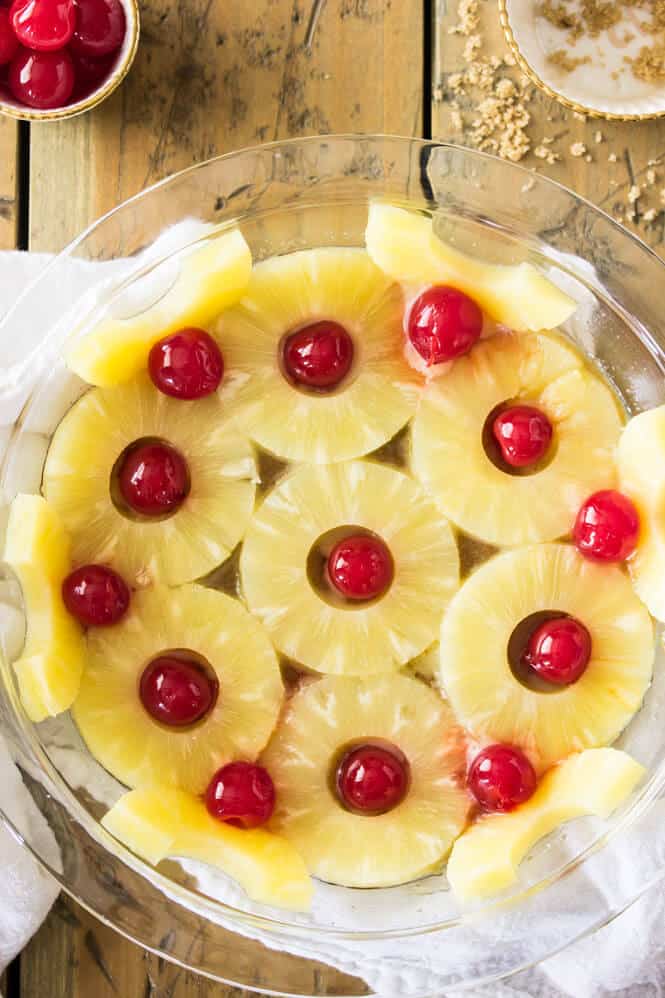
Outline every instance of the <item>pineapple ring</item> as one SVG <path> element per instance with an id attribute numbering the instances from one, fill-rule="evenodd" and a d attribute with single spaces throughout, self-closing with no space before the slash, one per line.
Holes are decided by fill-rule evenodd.
<path id="1" fill-rule="evenodd" d="M 277 803 L 270 828 L 295 844 L 312 874 L 325 881 L 345 886 L 364 887 L 391 886 L 409 881 L 430 872 L 442 862 L 467 819 L 469 799 L 462 785 L 465 768 L 465 741 L 449 707 L 425 684 L 403 675 L 367 678 L 331 677 L 309 684 L 292 698 L 262 758 L 275 783 Z M 371 817 L 351 813 L 340 804 L 331 788 L 330 769 L 342 748 L 365 737 L 385 740 L 397 746 L 410 762 L 411 784 L 405 799 L 390 812 Z"/>
<path id="2" fill-rule="evenodd" d="M 218 394 L 191 402 L 172 399 L 156 390 L 146 375 L 113 389 L 93 389 L 83 396 L 64 417 L 52 439 L 45 465 L 42 491 L 61 517 L 71 536 L 74 563 L 109 562 L 134 586 L 157 581 L 173 585 L 199 578 L 224 561 L 241 539 L 254 506 L 255 459 L 249 442 L 226 416 Z M 192 489 L 181 507 L 168 520 L 130 520 L 115 507 L 108 484 L 116 460 L 130 443 L 145 437 L 161 438 L 174 445 L 188 461 Z"/>
<path id="3" fill-rule="evenodd" d="M 91 630 L 88 634 L 88 662 L 73 709 L 73 717 L 92 755 L 115 777 L 130 788 L 162 783 L 195 793 L 203 793 L 217 768 L 236 758 L 254 760 L 271 736 L 282 704 L 283 688 L 277 657 L 261 625 L 251 617 L 238 601 L 217 591 L 190 584 L 176 591 L 161 586 L 134 594 L 128 615 L 114 628 Z M 205 658 L 219 681 L 219 699 L 205 719 L 188 729 L 171 729 L 154 721 L 143 708 L 137 689 L 144 667 L 162 651 L 188 648 Z"/>
<path id="4" fill-rule="evenodd" d="M 467 580 L 449 606 L 441 630 L 440 680 L 460 721 L 477 737 L 521 746 L 539 768 L 548 767 L 572 753 L 613 742 L 639 708 L 651 680 L 654 656 L 654 639 L 651 618 L 633 592 L 628 578 L 619 568 L 587 561 L 570 545 L 552 544 L 505 552 L 489 560 Z M 576 683 L 544 693 L 527 688 L 513 675 L 508 656 L 508 643 L 516 626 L 532 614 L 549 610 L 564 612 L 580 620 L 591 634 L 592 656 L 584 673 Z"/>
<path id="5" fill-rule="evenodd" d="M 420 379 L 406 362 L 403 351 L 403 299 L 401 289 L 374 265 L 364 250 L 349 248 L 325 248 L 291 253 L 256 265 L 245 298 L 222 317 L 216 333 L 230 370 L 238 373 L 238 402 L 243 406 L 242 421 L 250 436 L 269 452 L 290 460 L 324 464 L 365 455 L 389 441 L 413 415 Z M 307 393 L 291 385 L 280 371 L 279 348 L 285 334 L 318 319 L 333 319 L 345 327 L 354 340 L 354 364 L 348 380 L 332 393 Z"/>
<path id="6" fill-rule="evenodd" d="M 665 564 L 665 425 L 665 405 L 641 413 L 630 420 L 623 432 L 619 444 L 617 457 L 621 489 L 632 499 L 638 509 L 640 526 L 637 548 L 628 563 L 635 591 L 658 621 L 665 621 L 665 576 L 662 569 Z"/>
<path id="7" fill-rule="evenodd" d="M 450 526 L 413 480 L 392 468 L 368 462 L 352 462 L 344 464 L 302 467 L 294 471 L 269 494 L 251 522 L 241 554 L 240 567 L 244 595 L 251 610 L 262 619 L 280 651 L 300 663 L 322 673 L 360 675 L 394 671 L 435 641 L 443 611 L 459 585 L 459 567 L 455 540 Z M 379 600 L 351 608 L 331 605 L 313 588 L 308 576 L 308 557 L 316 542 L 328 532 L 346 524 L 361 527 L 381 536 L 392 552 L 394 576 L 390 589 Z"/>
<path id="8" fill-rule="evenodd" d="M 583 368 L 583 358 L 560 339 L 543 334 L 503 334 L 479 343 L 468 355 L 458 360 L 451 371 L 428 386 L 413 426 L 412 469 L 446 515 L 463 530 L 491 544 L 506 546 L 553 540 L 569 534 L 580 504 L 594 491 L 614 487 L 614 451 L 621 429 L 621 415 L 612 393 L 598 378 Z M 492 463 L 483 446 L 483 429 L 489 415 L 502 403 L 514 400 L 531 401 L 545 412 L 553 425 L 555 450 L 549 464 L 531 475 L 509 475 Z"/>

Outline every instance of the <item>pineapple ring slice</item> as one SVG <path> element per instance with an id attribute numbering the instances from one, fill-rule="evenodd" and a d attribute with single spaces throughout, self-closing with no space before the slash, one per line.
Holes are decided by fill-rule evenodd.
<path id="1" fill-rule="evenodd" d="M 66 610 L 61 593 L 62 582 L 71 570 L 69 539 L 57 514 L 41 496 L 18 495 L 11 504 L 2 560 L 10 566 L 18 578 L 23 596 L 26 622 L 26 636 L 22 654 L 13 664 L 23 705 L 30 720 L 36 723 L 67 710 L 76 697 L 85 662 L 85 640 L 81 626 Z"/>
<path id="2" fill-rule="evenodd" d="M 295 844 L 312 874 L 327 882 L 350 887 L 392 886 L 413 880 L 440 865 L 465 824 L 470 802 L 462 783 L 465 770 L 465 739 L 447 704 L 425 684 L 403 675 L 367 678 L 329 677 L 309 684 L 292 698 L 262 759 L 276 786 L 277 806 L 269 827 Z M 411 764 L 411 784 L 405 799 L 392 811 L 373 817 L 351 813 L 340 804 L 331 787 L 331 767 L 345 746 L 364 738 L 383 739 L 399 747 Z"/>
<path id="3" fill-rule="evenodd" d="M 145 375 L 114 389 L 92 389 L 71 408 L 55 431 L 44 467 L 43 492 L 62 518 L 71 536 L 74 562 L 109 562 L 132 585 L 145 585 L 157 581 L 174 585 L 199 578 L 224 561 L 242 537 L 253 508 L 255 491 L 255 461 L 249 441 L 226 415 L 218 394 L 187 403 L 161 394 Z M 134 520 L 123 515 L 113 504 L 109 484 L 113 466 L 126 447 L 136 440 L 147 437 L 162 438 L 176 447 L 184 456 L 190 469 L 191 490 L 183 504 L 168 520 Z"/>
<path id="4" fill-rule="evenodd" d="M 271 736 L 282 704 L 283 688 L 277 657 L 263 629 L 236 600 L 217 591 L 190 584 L 175 591 L 162 586 L 134 594 L 128 615 L 114 628 L 91 630 L 88 635 L 88 663 L 73 710 L 74 719 L 93 756 L 121 782 L 131 787 L 161 783 L 201 794 L 218 768 L 235 758 L 254 760 Z M 219 699 L 209 714 L 198 724 L 187 729 L 171 729 L 154 721 L 144 709 L 138 695 L 139 680 L 146 665 L 163 651 L 186 648 L 204 657 L 219 681 Z"/>
<path id="5" fill-rule="evenodd" d="M 301 467 L 290 474 L 268 495 L 251 522 L 242 551 L 240 565 L 243 591 L 250 609 L 262 619 L 280 651 L 303 665 L 323 673 L 358 675 L 394 671 L 423 650 L 436 639 L 443 611 L 459 584 L 459 566 L 455 540 L 450 526 L 413 480 L 392 468 L 368 462 L 351 462 L 346 464 Z M 313 546 L 327 532 L 346 525 L 365 528 L 381 536 L 390 549 L 394 564 L 394 579 L 387 594 L 370 604 L 357 604 L 352 608 L 331 605 L 317 592 L 308 578 L 308 557 Z"/>
<path id="6" fill-rule="evenodd" d="M 464 254 L 434 235 L 432 218 L 384 203 L 376 202 L 370 205 L 365 244 L 371 257 L 383 271 L 396 280 L 422 285 L 447 283 L 467 293 L 496 321 L 518 331 L 552 329 L 562 324 L 575 310 L 577 303 L 527 262 L 511 266 L 490 264 Z"/>
<path id="7" fill-rule="evenodd" d="M 236 879 L 251 899 L 264 904 L 301 911 L 310 909 L 313 886 L 301 857 L 288 841 L 261 828 L 249 830 L 239 829 L 211 817 L 202 801 L 187 793 L 160 784 L 129 791 L 109 810 L 102 820 L 102 825 L 140 857 L 154 865 L 169 857 L 193 858 L 214 866 Z"/>
<path id="8" fill-rule="evenodd" d="M 655 618 L 665 622 L 665 463 L 665 405 L 641 413 L 630 420 L 622 433 L 617 453 L 620 487 L 634 502 L 639 514 L 640 527 L 637 547 L 628 564 L 635 590 Z"/>
<path id="9" fill-rule="evenodd" d="M 614 451 L 621 429 L 621 415 L 611 391 L 595 376 L 583 368 L 583 358 L 559 338 L 542 334 L 502 334 L 477 344 L 468 355 L 458 360 L 451 371 L 428 385 L 413 426 L 411 465 L 415 474 L 448 517 L 463 530 L 493 545 L 508 546 L 554 540 L 570 533 L 579 505 L 595 490 L 614 487 Z M 486 420 L 497 406 L 511 400 L 530 401 L 544 411 L 553 425 L 555 450 L 549 464 L 529 476 L 509 474 L 497 467 L 485 453 L 482 436 Z"/>
<path id="10" fill-rule="evenodd" d="M 250 436 L 265 449 L 284 459 L 324 464 L 365 455 L 389 441 L 411 418 L 421 380 L 406 362 L 403 351 L 403 298 L 401 288 L 384 276 L 361 248 L 323 248 L 292 253 L 256 264 L 245 298 L 223 316 L 216 332 L 229 369 L 237 374 L 238 402 L 243 406 L 242 421 Z M 354 340 L 354 363 L 348 379 L 333 393 L 306 393 L 290 384 L 280 370 L 279 354 L 283 335 L 318 319 L 333 319 L 345 327 Z"/>
<path id="11" fill-rule="evenodd" d="M 606 818 L 625 800 L 644 776 L 644 768 L 624 752 L 610 748 L 589 749 L 572 756 L 546 773 L 533 796 L 511 813 L 487 815 L 466 830 L 455 842 L 448 862 L 447 873 L 450 884 L 456 895 L 464 900 L 491 896 L 510 886 L 517 878 L 519 864 L 535 843 L 565 821 L 588 815 Z"/>
<path id="12" fill-rule="evenodd" d="M 652 621 L 633 591 L 628 578 L 619 568 L 587 561 L 570 545 L 552 544 L 524 548 L 499 554 L 483 565 L 465 582 L 445 613 L 441 633 L 440 680 L 461 723 L 480 739 L 514 744 L 524 749 L 537 767 L 543 769 L 582 749 L 608 744 L 617 737 L 640 706 L 653 674 L 654 640 Z M 591 659 L 584 673 L 576 683 L 544 693 L 526 687 L 513 675 L 508 658 L 508 644 L 514 629 L 526 618 L 541 611 L 560 611 L 579 619 L 590 632 L 592 643 Z"/>

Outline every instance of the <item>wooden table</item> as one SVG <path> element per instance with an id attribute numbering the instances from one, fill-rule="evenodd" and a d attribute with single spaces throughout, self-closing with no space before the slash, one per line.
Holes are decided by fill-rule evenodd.
<path id="1" fill-rule="evenodd" d="M 225 151 L 273 139 L 320 132 L 387 132 L 468 141 L 468 133 L 459 130 L 459 114 L 469 122 L 473 117 L 473 94 L 460 98 L 458 109 L 452 103 L 448 76 L 464 66 L 462 54 L 466 39 L 448 31 L 457 23 L 456 0 L 326 0 L 310 50 L 305 45 L 312 0 L 142 0 L 142 42 L 135 67 L 122 89 L 99 110 L 81 118 L 55 125 L 29 126 L 0 118 L 0 247 L 56 251 L 98 216 L 147 185 L 176 170 Z M 1 984 L 8 998 L 203 998 L 248 994 L 198 978 L 128 944 L 64 897 Z M 527 104 L 532 120 L 528 130 L 534 148 L 549 137 L 562 159 L 550 165 L 531 154 L 522 162 L 565 183 L 613 213 L 624 212 L 628 190 L 636 184 L 645 183 L 632 226 L 664 256 L 665 212 L 659 198 L 665 179 L 657 161 L 665 154 L 665 123 L 613 124 L 582 121 L 537 92 Z M 494 0 L 480 0 L 484 54 L 505 55 Z M 593 162 L 567 154 L 572 143 L 584 141 Z"/>

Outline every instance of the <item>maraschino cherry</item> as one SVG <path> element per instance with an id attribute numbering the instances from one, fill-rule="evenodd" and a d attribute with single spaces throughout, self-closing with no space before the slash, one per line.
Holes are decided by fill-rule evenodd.
<path id="1" fill-rule="evenodd" d="M 98 58 L 117 51 L 121 47 L 126 31 L 126 19 L 124 9 L 120 0 L 80 0 L 77 4 L 77 13 L 75 29 L 71 41 L 71 48 L 76 53 Z"/>
<path id="2" fill-rule="evenodd" d="M 10 23 L 9 12 L 0 6 L 0 66 L 4 66 L 10 62 L 17 51 L 19 44 Z"/>
<path id="3" fill-rule="evenodd" d="M 8 81 L 9 87 L 16 100 L 30 107 L 42 110 L 54 109 L 67 103 L 73 91 L 75 81 L 73 65 L 69 53 L 65 50 L 40 52 L 20 47 L 9 65 Z"/>
<path id="4" fill-rule="evenodd" d="M 335 779 L 337 794 L 344 807 L 356 813 L 370 816 L 385 813 L 397 807 L 404 799 L 408 791 L 410 779 L 410 766 L 404 755 L 396 746 L 367 743 L 353 748 L 344 755 L 338 764 Z"/>
<path id="5" fill-rule="evenodd" d="M 389 548 L 380 538 L 370 535 L 359 534 L 347 537 L 337 543 L 330 553 L 327 564 L 328 578 L 334 589 L 349 600 L 362 601 L 373 599 L 385 593 L 391 584 L 394 573 L 393 561 Z"/>
<path id="6" fill-rule="evenodd" d="M 617 562 L 628 558 L 636 549 L 639 532 L 639 517 L 636 507 L 628 497 L 616 490 L 601 490 L 590 496 L 580 508 L 573 529 L 573 540 L 580 553 L 590 560 L 602 562 Z"/>
<path id="7" fill-rule="evenodd" d="M 180 330 L 158 341 L 152 348 L 149 355 L 148 364 L 150 376 L 156 387 L 165 394 L 179 399 L 188 400 L 198 399 L 214 392 L 218 387 L 222 379 L 224 368 L 222 354 L 216 342 L 205 330 L 193 327 Z"/>
<path id="8" fill-rule="evenodd" d="M 63 600 L 68 611 L 86 626 L 109 626 L 118 622 L 124 615 L 129 607 L 130 593 L 125 581 L 115 571 L 104 565 L 90 564 L 79 567 L 67 576 L 62 585 Z"/>
<path id="9" fill-rule="evenodd" d="M 218 683 L 196 662 L 179 653 L 168 653 L 155 658 L 146 666 L 140 679 L 139 694 L 144 708 L 153 719 L 169 727 L 182 727 L 191 725 L 203 719 L 216 703 L 218 692 Z"/>
<path id="10" fill-rule="evenodd" d="M 61 50 L 70 42 L 74 32 L 76 21 L 76 6 L 74 0 L 15 0 L 10 9 L 10 20 L 14 33 L 20 44 L 30 49 L 43 52 Z"/>
<path id="11" fill-rule="evenodd" d="M 550 446 L 553 433 L 552 426 L 548 418 L 541 410 L 529 405 L 513 405 L 501 411 L 494 419 L 491 427 L 493 436 L 500 450 L 502 459 L 511 467 L 524 468 L 535 464 L 544 457 Z"/>
<path id="12" fill-rule="evenodd" d="M 534 768 L 523 752 L 509 745 L 503 744 L 493 744 L 482 750 L 474 759 L 469 770 L 467 781 L 468 788 L 482 809 L 491 812 L 508 812 L 529 799 L 537 787 L 537 778 Z"/>
<path id="13" fill-rule="evenodd" d="M 530 636 L 523 658 L 523 664 L 532 670 L 542 679 L 557 686 L 569 685 L 577 681 L 585 671 L 590 660 L 592 644 L 589 632 L 581 622 L 571 617 L 559 617 L 543 622 Z"/>
<path id="14" fill-rule="evenodd" d="M 189 493 L 189 474 L 186 461 L 179 451 L 166 443 L 143 443 L 129 448 L 122 459 L 118 472 L 118 487 L 123 499 L 132 510 L 144 516 L 164 516 L 176 511 Z"/>
<path id="15" fill-rule="evenodd" d="M 408 321 L 408 337 L 413 347 L 429 367 L 454 359 L 467 353 L 480 337 L 483 325 L 483 314 L 476 302 L 463 292 L 448 286 L 435 286 L 428 289 L 417 298 L 410 311 Z"/>
<path id="16" fill-rule="evenodd" d="M 306 388 L 322 390 L 336 388 L 347 375 L 353 362 L 354 350 L 353 342 L 347 330 L 336 321 L 322 320 L 311 324 L 291 334 L 285 339 L 282 350 L 283 367 L 288 378 L 295 384 Z"/>
<path id="17" fill-rule="evenodd" d="M 235 826 L 247 829 L 258 827 L 268 821 L 272 814 L 275 806 L 275 787 L 269 774 L 262 766 L 240 761 L 228 764 L 219 770 L 209 784 L 205 798 L 208 811 L 213 817 Z"/>

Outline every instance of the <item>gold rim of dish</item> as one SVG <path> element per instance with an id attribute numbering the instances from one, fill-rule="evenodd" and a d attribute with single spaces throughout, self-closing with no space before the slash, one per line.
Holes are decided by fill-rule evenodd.
<path id="1" fill-rule="evenodd" d="M 134 61 L 138 47 L 140 31 L 140 16 L 138 0 L 124 0 L 123 5 L 126 15 L 128 32 L 130 36 L 129 45 L 125 40 L 126 49 L 122 60 L 101 89 L 97 90 L 83 100 L 68 107 L 42 110 L 17 107 L 0 100 L 0 113 L 16 120 L 39 121 L 64 120 L 84 113 L 96 107 L 109 97 L 120 85 L 127 75 Z"/>
<path id="2" fill-rule="evenodd" d="M 498 0 L 500 21 L 507 44 L 520 69 L 531 82 L 550 97 L 574 112 L 595 118 L 618 121 L 634 121 L 653 120 L 665 116 L 665 108 L 661 111 L 655 112 L 628 114 L 618 114 L 583 105 L 565 96 L 548 85 L 537 73 L 523 55 L 514 36 L 510 22 L 508 8 L 508 0 Z"/>

